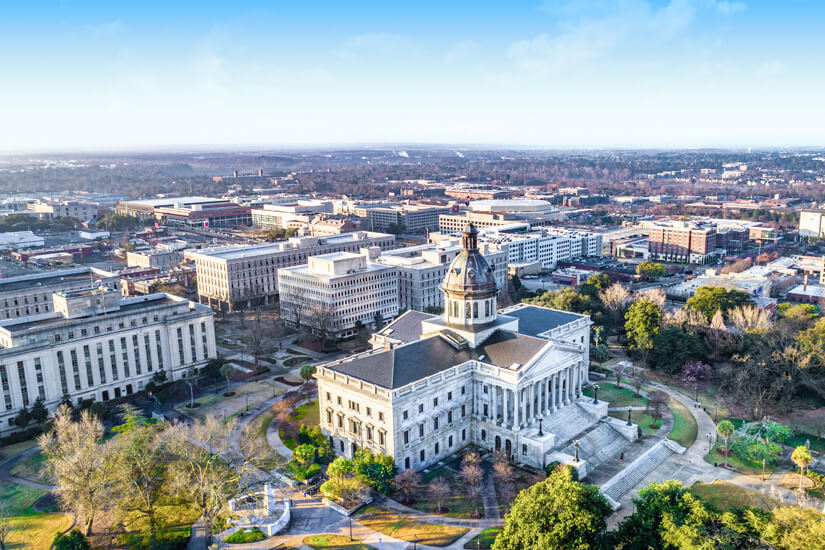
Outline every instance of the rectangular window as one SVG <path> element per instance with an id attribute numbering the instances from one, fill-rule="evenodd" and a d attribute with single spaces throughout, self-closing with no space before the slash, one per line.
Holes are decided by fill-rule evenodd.
<path id="1" fill-rule="evenodd" d="M 68 386 L 65 368 L 65 364 L 63 351 L 57 351 L 57 357 L 58 367 L 61 385 L 62 392 L 64 395 L 68 394 Z"/>
<path id="2" fill-rule="evenodd" d="M 422 438 L 424 437 L 424 424 L 422 423 L 423 424 L 419 424 L 419 437 Z"/>
<path id="3" fill-rule="evenodd" d="M 464 417 L 466 416 L 466 405 L 462 404 L 461 409 L 461 416 Z"/>
<path id="4" fill-rule="evenodd" d="M 378 415 L 378 419 L 379 421 L 383 421 L 384 420 L 384 416 L 383 412 L 379 412 Z"/>
<path id="5" fill-rule="evenodd" d="M 201 332 L 202 344 L 203 358 L 205 359 L 209 357 L 208 347 L 207 328 L 206 323 L 201 323 Z"/>
<path id="6" fill-rule="evenodd" d="M 439 454 L 440 446 L 439 448 L 439 443 L 436 442 L 434 446 L 434 456 L 436 456 Z"/>
<path id="7" fill-rule="evenodd" d="M 528 445 L 524 444 L 522 446 L 522 453 L 523 455 L 527 455 L 527 446 Z"/>
<path id="8" fill-rule="evenodd" d="M 448 439 L 448 445 L 451 449 L 453 445 L 453 437 L 451 434 Z"/>
<path id="9" fill-rule="evenodd" d="M 408 411 L 406 410 L 404 410 L 402 414 L 403 421 L 408 419 Z"/>
<path id="10" fill-rule="evenodd" d="M 101 384 L 106 384 L 106 379 L 105 364 L 103 352 L 103 347 L 101 342 L 96 343 L 96 351 L 98 367 L 99 375 Z"/>
<path id="11" fill-rule="evenodd" d="M 149 334 L 144 334 L 144 348 L 146 359 L 148 372 L 153 372 L 153 363 L 152 359 L 150 342 L 150 338 Z"/>
<path id="12" fill-rule="evenodd" d="M 179 326 L 176 330 L 179 356 L 180 365 L 184 365 L 186 361 L 185 360 L 183 339 L 183 335 L 182 328 Z"/>
<path id="13" fill-rule="evenodd" d="M 193 362 L 197 361 L 196 343 L 194 329 L 194 325 L 190 323 L 188 326 L 189 330 L 190 348 L 192 360 Z"/>
<path id="14" fill-rule="evenodd" d="M 161 335 L 160 330 L 155 330 L 156 353 L 157 351 L 158 367 L 159 369 L 163 369 L 164 366 L 161 339 Z"/>
<path id="15" fill-rule="evenodd" d="M 84 357 L 85 365 L 87 380 L 87 386 L 90 387 L 94 386 L 93 372 L 92 367 L 92 361 L 91 356 L 90 349 L 88 345 L 84 345 L 83 348 Z"/>
<path id="16" fill-rule="evenodd" d="M 423 404 L 419 404 L 418 409 L 419 413 L 423 413 L 424 407 L 424 405 Z"/>
<path id="17" fill-rule="evenodd" d="M 26 378 L 25 366 L 23 361 L 18 361 L 17 366 L 19 382 L 24 406 L 27 407 L 30 402 L 30 398 L 28 390 L 28 386 Z"/>
<path id="18" fill-rule="evenodd" d="M 134 352 L 136 374 L 141 376 L 142 372 L 142 367 L 140 357 L 140 348 L 139 344 L 138 335 L 134 334 L 132 336 L 133 354 Z"/>
<path id="19" fill-rule="evenodd" d="M 131 375 L 131 373 L 129 364 L 128 351 L 125 337 L 120 337 L 120 343 L 121 355 L 124 374 L 124 378 L 129 378 Z"/>
<path id="20" fill-rule="evenodd" d="M 425 460 L 425 451 L 422 449 L 420 452 L 420 462 L 422 462 L 422 464 Z"/>
<path id="21" fill-rule="evenodd" d="M 452 411 L 448 411 L 447 418 L 448 423 L 452 423 Z"/>
<path id="22" fill-rule="evenodd" d="M 119 381 L 119 374 L 117 366 L 117 362 L 115 349 L 114 340 L 109 340 L 108 343 L 110 358 L 110 362 L 112 374 L 112 381 Z"/>
<path id="23" fill-rule="evenodd" d="M 34 360 L 36 380 L 38 388 L 38 395 L 41 400 L 45 400 L 45 392 L 43 372 L 41 360 L 38 356 Z"/>
<path id="24" fill-rule="evenodd" d="M 404 444 L 409 444 L 409 430 L 405 430 L 403 433 L 403 440 Z"/>
<path id="25" fill-rule="evenodd" d="M 80 376 L 80 372 L 78 360 L 77 353 L 75 349 L 71 349 L 70 353 L 74 383 L 76 391 L 82 388 Z"/>
<path id="26" fill-rule="evenodd" d="M 461 434 L 462 441 L 465 441 L 466 439 L 466 429 L 462 429 Z"/>
<path id="27" fill-rule="evenodd" d="M 466 390 L 465 386 L 462 386 L 461 389 L 461 394 L 465 396 Z"/>
<path id="28" fill-rule="evenodd" d="M 452 392 L 448 392 L 447 397 L 447 401 L 452 400 Z"/>
<path id="29" fill-rule="evenodd" d="M 4 365 L 0 365 L 0 384 L 2 387 L 4 398 L 4 402 L 5 410 L 11 410 L 12 406 L 11 394 L 11 390 L 7 373 L 6 366 Z"/>
<path id="30" fill-rule="evenodd" d="M 436 407 L 438 406 L 438 399 L 437 397 L 433 399 L 433 406 Z"/>
<path id="31" fill-rule="evenodd" d="M 437 417 L 436 416 L 433 420 L 433 428 L 434 430 L 438 430 L 439 426 L 439 418 Z"/>
<path id="32" fill-rule="evenodd" d="M 368 426 L 366 428 L 366 437 L 367 441 L 372 441 L 372 428 Z"/>
<path id="33" fill-rule="evenodd" d="M 378 433 L 378 442 L 380 446 L 384 446 L 385 444 L 385 436 L 384 432 L 380 431 Z"/>

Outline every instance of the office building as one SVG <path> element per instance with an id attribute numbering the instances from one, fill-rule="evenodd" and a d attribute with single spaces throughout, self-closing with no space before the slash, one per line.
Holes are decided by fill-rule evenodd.
<path id="1" fill-rule="evenodd" d="M 812 238 L 825 238 L 825 211 L 819 210 L 804 210 L 800 212 L 799 233 L 801 237 Z"/>
<path id="2" fill-rule="evenodd" d="M 281 315 L 288 324 L 297 330 L 306 329 L 328 341 L 355 336 L 360 327 L 380 328 L 398 315 L 398 273 L 394 267 L 369 261 L 376 258 L 381 250 L 375 248 L 362 250 L 361 254 L 338 252 L 309 257 L 306 265 L 278 269 L 278 283 Z"/>
<path id="3" fill-rule="evenodd" d="M 199 369 L 216 355 L 213 320 L 214 314 L 209 308 L 174 296 L 159 294 L 122 300 L 119 292 L 103 287 L 61 291 L 51 294 L 48 314 L 5 321 L 0 328 L 0 436 L 15 430 L 14 419 L 24 407 L 30 408 L 38 398 L 52 411 L 66 396 L 77 404 L 82 400 L 106 401 L 141 391 L 157 371 L 164 370 L 169 380 L 182 380 L 191 369 Z"/>
<path id="4" fill-rule="evenodd" d="M 196 264 L 199 302 L 223 311 L 232 311 L 238 308 L 273 303 L 277 300 L 278 290 L 277 270 L 281 268 L 305 264 L 310 256 L 335 252 L 359 252 L 361 248 L 379 247 L 382 251 L 395 248 L 395 236 L 362 231 L 324 237 L 293 237 L 285 241 L 251 245 L 217 247 L 203 249 L 186 254 Z"/>
<path id="5" fill-rule="evenodd" d="M 675 220 L 660 220 L 647 224 L 649 231 L 649 250 L 651 259 L 673 262 L 696 264 L 709 264 L 717 258 L 717 226 L 711 223 Z"/>

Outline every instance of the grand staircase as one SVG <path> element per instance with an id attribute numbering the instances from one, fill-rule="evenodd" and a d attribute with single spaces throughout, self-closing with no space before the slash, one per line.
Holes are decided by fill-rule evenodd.
<path id="1" fill-rule="evenodd" d="M 576 438 L 579 442 L 579 457 L 588 463 L 588 471 L 591 471 L 607 461 L 616 457 L 626 448 L 630 445 L 629 441 L 606 422 L 600 422 L 583 433 L 577 435 Z M 563 453 L 573 456 L 576 451 L 571 441 L 562 449 Z"/>
<path id="2" fill-rule="evenodd" d="M 613 502 L 618 503 L 620 499 L 655 469 L 674 454 L 673 446 L 666 439 L 657 443 L 601 487 L 601 492 Z"/>

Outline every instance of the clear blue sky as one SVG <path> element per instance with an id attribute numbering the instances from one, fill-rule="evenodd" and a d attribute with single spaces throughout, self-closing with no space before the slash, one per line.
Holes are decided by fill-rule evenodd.
<path id="1" fill-rule="evenodd" d="M 660 147 L 825 145 L 825 1 L 684 0 L 403 1 L 224 1 L 28 1 L 0 3 L 0 151 L 162 147 L 168 145 L 286 145 L 388 143 L 508 144 L 545 147 Z"/>

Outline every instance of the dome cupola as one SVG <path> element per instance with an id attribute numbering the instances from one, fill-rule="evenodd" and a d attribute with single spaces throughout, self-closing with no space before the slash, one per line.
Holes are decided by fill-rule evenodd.
<path id="1" fill-rule="evenodd" d="M 493 269 L 480 252 L 478 246 L 478 229 L 472 224 L 468 224 L 463 231 L 461 251 L 449 266 L 442 285 L 445 296 L 444 320 L 447 324 L 461 326 L 483 325 L 496 319 L 496 297 L 498 289 Z"/>

